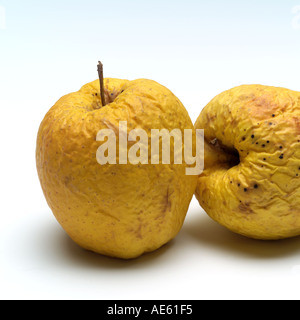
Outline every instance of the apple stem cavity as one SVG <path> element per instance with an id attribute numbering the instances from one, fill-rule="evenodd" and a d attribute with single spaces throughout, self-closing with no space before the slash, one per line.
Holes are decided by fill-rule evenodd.
<path id="1" fill-rule="evenodd" d="M 100 84 L 100 93 L 102 105 L 104 107 L 106 105 L 105 101 L 104 86 L 104 82 L 103 78 L 104 80 L 103 73 L 103 65 L 99 60 L 98 65 L 98 72 Z"/>

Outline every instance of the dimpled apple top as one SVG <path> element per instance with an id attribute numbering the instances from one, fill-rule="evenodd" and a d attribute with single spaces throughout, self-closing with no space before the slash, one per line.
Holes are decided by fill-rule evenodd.
<path id="1" fill-rule="evenodd" d="M 72 239 L 83 248 L 105 255 L 121 258 L 135 258 L 146 252 L 154 251 L 175 237 L 182 226 L 196 186 L 197 177 L 185 175 L 186 165 L 162 165 L 137 165 L 129 164 L 101 165 L 97 162 L 96 153 L 101 143 L 96 141 L 98 131 L 102 129 L 112 129 L 116 134 L 118 150 L 119 136 L 119 121 L 127 121 L 128 131 L 138 128 L 144 129 L 150 135 L 151 129 L 194 129 L 193 123 L 181 102 L 166 88 L 151 80 L 138 80 L 132 81 L 113 79 L 104 79 L 107 106 L 102 108 L 99 81 L 95 81 L 82 87 L 80 91 L 65 96 L 58 101 L 45 116 L 38 133 L 36 158 L 39 177 L 46 199 L 56 218 Z M 133 145 L 128 142 L 128 148 Z"/>
<path id="2" fill-rule="evenodd" d="M 256 85 L 244 85 L 225 92 L 217 96 L 204 108 L 194 127 L 205 129 L 206 150 L 205 157 L 205 170 L 198 180 L 196 195 L 202 207 L 212 218 L 224 226 L 237 233 L 250 237 L 260 239 L 279 239 L 300 235 L 300 93 L 286 89 Z"/>

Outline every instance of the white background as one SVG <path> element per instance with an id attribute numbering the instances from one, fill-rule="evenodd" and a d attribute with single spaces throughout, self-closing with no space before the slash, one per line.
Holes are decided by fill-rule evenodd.
<path id="1" fill-rule="evenodd" d="M 0 134 L 1 138 L 0 177 L 0 299 L 298 299 L 300 282 L 300 238 L 276 242 L 253 241 L 231 233 L 208 218 L 195 200 L 191 204 L 184 227 L 176 239 L 158 251 L 132 261 L 123 261 L 106 258 L 80 249 L 68 238 L 55 220 L 43 197 L 35 169 L 35 144 L 38 127 L 47 110 L 63 95 L 77 90 L 84 84 L 97 78 L 96 67 L 99 58 L 105 64 L 105 76 L 130 79 L 147 78 L 155 80 L 171 89 L 185 105 L 194 122 L 204 106 L 217 94 L 236 85 L 251 83 L 279 86 L 299 90 L 300 16 L 300 1 L 175 1 L 136 1 L 132 0 L 124 1 L 4 1 L 0 1 L 0 101 L 1 113 Z"/>

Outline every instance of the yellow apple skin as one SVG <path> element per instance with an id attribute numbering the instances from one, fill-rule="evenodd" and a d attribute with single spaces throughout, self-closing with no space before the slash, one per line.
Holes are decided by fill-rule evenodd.
<path id="1" fill-rule="evenodd" d="M 292 237 L 300 235 L 300 93 L 286 89 L 259 85 L 243 85 L 224 92 L 216 97 L 204 108 L 196 122 L 195 127 L 205 129 L 205 170 L 198 180 L 196 196 L 203 208 L 211 218 L 232 231 L 251 238 L 266 240 L 274 240 Z"/>
<path id="2" fill-rule="evenodd" d="M 190 129 L 195 130 L 187 111 L 179 100 L 165 87 L 153 81 L 144 79 L 131 81 L 106 78 L 104 82 L 107 106 L 102 107 L 99 81 L 92 82 L 82 87 L 79 91 L 62 97 L 49 111 L 42 122 L 38 133 L 36 155 L 37 170 L 45 197 L 56 218 L 68 235 L 81 247 L 111 257 L 126 259 L 136 258 L 145 253 L 154 251 L 176 237 L 184 222 L 188 208 L 196 187 L 197 176 L 187 176 L 185 170 L 187 165 L 162 164 L 154 165 L 113 164 L 101 165 L 97 162 L 96 153 L 101 143 L 95 140 L 100 129 L 114 129 L 119 146 L 119 121 L 127 121 L 128 131 L 138 128 L 144 129 L 150 137 L 151 129 Z"/>

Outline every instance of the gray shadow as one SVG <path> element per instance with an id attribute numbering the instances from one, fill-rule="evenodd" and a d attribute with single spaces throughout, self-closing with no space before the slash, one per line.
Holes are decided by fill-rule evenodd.
<path id="1" fill-rule="evenodd" d="M 300 237 L 297 237 L 283 240 L 271 241 L 254 240 L 234 233 L 228 230 L 214 221 L 200 208 L 198 210 L 194 210 L 189 220 L 185 225 L 182 231 L 184 235 L 190 237 L 202 246 L 205 245 L 217 250 L 221 250 L 235 255 L 244 256 L 260 259 L 273 259 L 283 257 L 289 257 L 293 255 L 300 255 Z"/>

